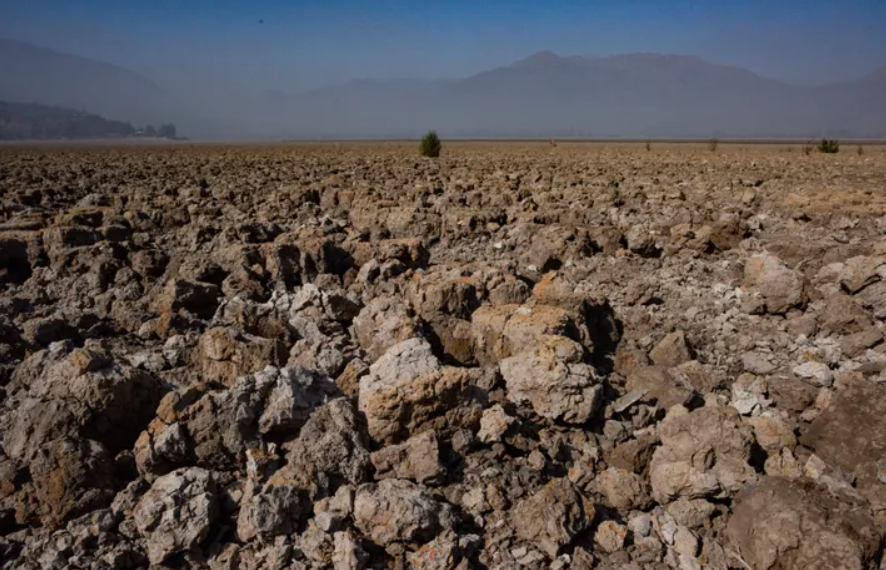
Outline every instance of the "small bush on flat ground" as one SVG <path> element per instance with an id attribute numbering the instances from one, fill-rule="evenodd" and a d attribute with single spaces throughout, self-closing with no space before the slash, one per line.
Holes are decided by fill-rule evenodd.
<path id="1" fill-rule="evenodd" d="M 420 152 L 422 156 L 434 158 L 439 157 L 442 145 L 435 131 L 429 131 L 422 140 L 420 146 Z"/>
<path id="2" fill-rule="evenodd" d="M 839 141 L 835 140 L 822 139 L 818 146 L 819 152 L 824 153 L 833 154 L 839 152 Z"/>

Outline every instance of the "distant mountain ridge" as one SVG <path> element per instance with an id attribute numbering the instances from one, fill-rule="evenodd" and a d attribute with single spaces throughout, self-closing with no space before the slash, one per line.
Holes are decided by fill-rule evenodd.
<path id="1" fill-rule="evenodd" d="M 817 87 L 799 86 L 764 77 L 739 67 L 710 63 L 697 56 L 640 53 L 603 57 L 562 56 L 545 50 L 513 63 L 457 80 L 364 79 L 293 94 L 259 89 L 247 98 L 175 89 L 176 85 L 159 86 L 143 76 L 115 66 L 7 40 L 0 40 L 0 99 L 83 108 L 110 118 L 137 123 L 174 121 L 182 132 L 199 137 L 226 138 L 238 137 L 267 138 L 417 137 L 428 129 L 436 129 L 442 137 L 569 137 L 598 138 L 763 137 L 839 137 L 886 138 L 886 66 L 856 80 Z"/>
<path id="2" fill-rule="evenodd" d="M 162 119 L 160 111 L 164 103 L 165 91 L 148 79 L 132 71 L 106 63 L 55 51 L 21 42 L 0 39 L 0 100 L 55 105 L 87 110 L 107 117 L 135 122 L 155 122 Z"/>
<path id="3" fill-rule="evenodd" d="M 454 81 L 377 81 L 370 83 L 348 83 L 292 96 L 284 106 L 277 96 L 278 114 L 313 136 L 371 135 L 378 132 L 390 136 L 414 136 L 424 128 L 435 128 L 443 137 L 577 137 L 594 138 L 627 137 L 786 137 L 851 136 L 877 138 L 886 137 L 886 96 L 886 75 L 875 72 L 859 80 L 820 87 L 797 86 L 764 77 L 735 66 L 713 64 L 695 56 L 636 53 L 602 58 L 564 57 L 545 50 L 518 62 Z"/>

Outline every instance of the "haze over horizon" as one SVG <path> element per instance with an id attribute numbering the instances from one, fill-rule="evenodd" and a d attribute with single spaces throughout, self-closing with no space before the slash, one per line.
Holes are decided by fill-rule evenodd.
<path id="1" fill-rule="evenodd" d="M 792 83 L 814 85 L 857 78 L 886 63 L 886 34 L 880 33 L 886 21 L 886 4 L 873 0 L 853 0 L 838 3 L 813 0 L 772 3 L 760 1 L 709 3 L 681 0 L 664 4 L 651 0 L 582 2 L 566 0 L 545 3 L 493 0 L 481 4 L 464 1 L 418 4 L 395 0 L 367 3 L 350 0 L 301 1 L 263 0 L 253 2 L 193 0 L 185 3 L 168 0 L 148 2 L 34 0 L 29 2 L 1 1 L 0 36 L 119 65 L 143 73 L 162 83 L 189 78 L 223 82 L 232 88 L 301 91 L 358 78 L 460 78 L 515 61 L 545 49 L 563 55 L 604 56 L 640 52 L 697 55 L 711 62 L 741 66 L 761 75 Z"/>
<path id="2" fill-rule="evenodd" d="M 290 2 L 272 0 L 244 3 L 231 0 L 141 3 L 88 0 L 76 3 L 48 0 L 20 3 L 1 0 L 0 37 L 113 65 L 135 73 L 118 72 L 8 43 L 0 62 L 18 71 L 0 77 L 0 99 L 78 107 L 127 122 L 177 121 L 186 133 L 212 137 L 251 136 L 401 136 L 430 126 L 452 134 L 518 135 L 575 132 L 603 136 L 682 136 L 717 133 L 780 135 L 832 131 L 886 136 L 886 109 L 876 103 L 886 85 L 886 36 L 878 32 L 886 19 L 886 4 L 872 0 L 783 2 L 775 6 L 758 0 L 712 4 L 683 0 L 666 4 L 646 0 L 584 3 L 572 0 L 545 3 L 492 1 L 479 4 L 458 0 L 443 4 L 415 5 L 393 0 L 366 3 L 342 0 Z M 649 60 L 636 54 L 680 55 Z M 532 58 L 541 51 L 561 57 Z M 529 57 L 535 66 L 514 66 Z"/>

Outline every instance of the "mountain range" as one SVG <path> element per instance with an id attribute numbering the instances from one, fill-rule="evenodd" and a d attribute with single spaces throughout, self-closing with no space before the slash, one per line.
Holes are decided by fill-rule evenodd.
<path id="1" fill-rule="evenodd" d="M 140 124 L 173 121 L 184 135 L 201 138 L 416 138 L 429 129 L 436 129 L 442 137 L 558 137 L 605 138 L 794 137 L 886 138 L 886 65 L 857 80 L 812 87 L 795 85 L 764 77 L 742 68 L 711 63 L 691 55 L 632 54 L 601 58 L 567 57 L 544 51 L 517 62 L 458 80 L 357 80 L 300 93 L 260 92 L 244 96 L 209 90 L 180 89 L 175 85 L 160 85 L 142 75 L 120 67 L 19 42 L 0 39 L 0 100 L 81 108 L 114 119 Z"/>

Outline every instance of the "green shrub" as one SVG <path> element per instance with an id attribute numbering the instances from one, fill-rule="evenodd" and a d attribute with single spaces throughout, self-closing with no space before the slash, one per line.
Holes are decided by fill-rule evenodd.
<path id="1" fill-rule="evenodd" d="M 822 139 L 819 144 L 818 147 L 819 152 L 824 153 L 833 154 L 839 152 L 839 141 L 835 140 Z"/>
<path id="2" fill-rule="evenodd" d="M 421 141 L 420 148 L 420 152 L 422 156 L 434 158 L 439 157 L 442 145 L 435 131 L 432 130 L 427 133 Z"/>
<path id="3" fill-rule="evenodd" d="M 713 138 L 708 141 L 708 146 L 711 152 L 716 152 L 719 143 L 718 139 L 714 138 Z"/>

